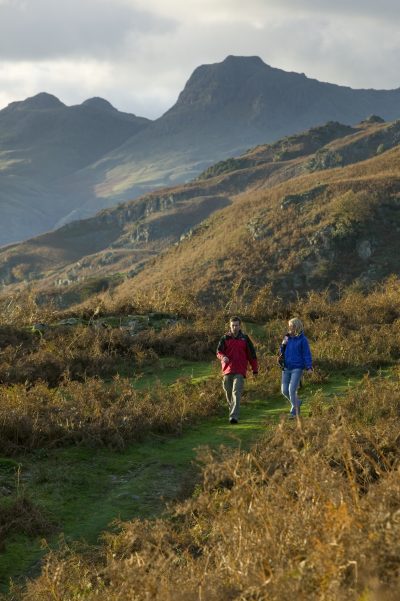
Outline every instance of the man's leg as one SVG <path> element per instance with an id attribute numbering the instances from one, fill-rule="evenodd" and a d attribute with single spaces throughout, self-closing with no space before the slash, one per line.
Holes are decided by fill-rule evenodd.
<path id="1" fill-rule="evenodd" d="M 233 380 L 232 397 L 232 402 L 230 414 L 230 420 L 234 420 L 238 421 L 239 417 L 240 409 L 240 402 L 243 389 L 244 385 L 244 379 L 243 375 L 239 374 L 234 374 Z"/>
<path id="2" fill-rule="evenodd" d="M 229 412 L 231 412 L 232 406 L 232 398 L 233 378 L 234 378 L 233 374 L 228 374 L 223 376 L 223 387 L 226 397 L 229 409 Z"/>

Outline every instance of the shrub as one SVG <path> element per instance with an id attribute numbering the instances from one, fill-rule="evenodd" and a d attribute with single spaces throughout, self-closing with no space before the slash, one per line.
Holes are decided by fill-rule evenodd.
<path id="1" fill-rule="evenodd" d="M 49 388 L 44 382 L 30 386 L 20 384 L 0 387 L 0 452 L 12 454 L 47 446 L 81 444 L 92 446 L 107 446 L 117 449 L 123 448 L 129 442 L 142 439 L 150 432 L 180 433 L 185 425 L 205 416 L 218 412 L 222 397 L 219 383 L 212 380 L 199 386 L 192 385 L 189 380 L 183 379 L 170 387 L 155 386 L 150 390 L 134 390 L 128 379 L 117 378 L 110 384 L 105 384 L 94 377 L 82 382 L 66 380 L 57 388 Z"/>
<path id="2" fill-rule="evenodd" d="M 0 550 L 4 550 L 5 546 L 5 541 L 10 532 L 12 535 L 21 534 L 29 536 L 44 536 L 54 531 L 55 525 L 51 518 L 47 514 L 47 512 L 33 503 L 29 498 L 24 495 L 18 495 L 17 497 L 13 497 L 4 501 L 0 504 Z"/>
<path id="3" fill-rule="evenodd" d="M 345 228 L 350 228 L 357 224 L 362 223 L 369 220 L 374 212 L 378 204 L 378 197 L 374 194 L 364 191 L 354 192 L 350 190 L 337 197 L 332 205 L 332 211 L 331 215 L 333 221 L 336 225 L 336 229 Z"/>

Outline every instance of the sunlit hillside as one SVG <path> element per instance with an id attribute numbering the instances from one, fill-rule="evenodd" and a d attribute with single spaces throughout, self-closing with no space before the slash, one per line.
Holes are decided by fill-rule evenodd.
<path id="1" fill-rule="evenodd" d="M 261 288 L 271 286 L 276 294 L 289 298 L 331 285 L 356 285 L 364 289 L 393 273 L 399 273 L 397 251 L 400 226 L 400 149 L 397 147 L 373 158 L 354 165 L 300 175 L 272 188 L 262 187 L 234 197 L 230 206 L 217 212 L 199 226 L 191 235 L 150 262 L 141 273 L 120 285 L 116 296 L 128 297 L 132 290 L 162 288 L 167 281 L 183 287 L 189 282 L 192 289 L 207 303 L 226 302 L 234 289 L 238 295 L 250 299 L 255 297 Z"/>

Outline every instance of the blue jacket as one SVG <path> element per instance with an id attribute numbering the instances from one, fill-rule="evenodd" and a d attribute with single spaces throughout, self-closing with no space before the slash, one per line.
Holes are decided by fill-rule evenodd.
<path id="1" fill-rule="evenodd" d="M 310 369 L 312 366 L 312 357 L 308 341 L 303 332 L 297 336 L 285 336 L 284 343 L 280 346 L 281 353 L 284 352 L 284 367 L 288 369 Z M 284 347 L 286 341 L 286 349 Z"/>

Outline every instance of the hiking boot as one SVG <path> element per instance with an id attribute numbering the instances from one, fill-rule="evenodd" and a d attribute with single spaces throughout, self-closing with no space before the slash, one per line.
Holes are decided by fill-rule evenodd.
<path id="1" fill-rule="evenodd" d="M 230 418 L 229 421 L 229 423 L 233 425 L 238 424 L 238 420 L 234 418 Z"/>

